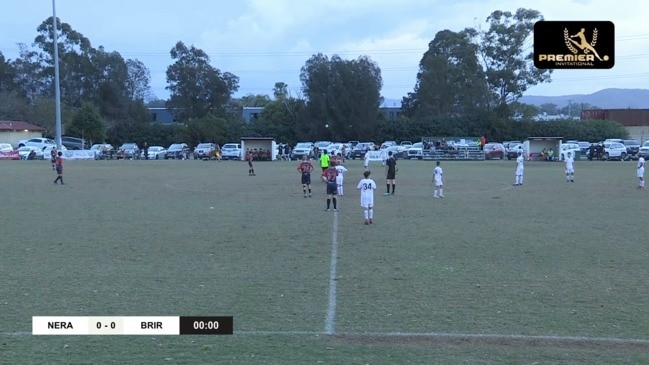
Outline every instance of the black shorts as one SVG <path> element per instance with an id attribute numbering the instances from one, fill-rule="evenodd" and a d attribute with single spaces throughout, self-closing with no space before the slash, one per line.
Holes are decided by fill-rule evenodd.
<path id="1" fill-rule="evenodd" d="M 327 189 L 327 195 L 337 195 L 337 184 L 334 180 L 334 182 L 327 182 L 327 186 L 326 191 Z"/>
<path id="2" fill-rule="evenodd" d="M 248 164 L 251 169 L 253 166 L 251 161 L 248 161 Z"/>
<path id="3" fill-rule="evenodd" d="M 301 183 L 304 185 L 310 185 L 311 183 L 311 177 L 310 173 L 303 173 L 301 179 Z"/>
<path id="4" fill-rule="evenodd" d="M 386 178 L 389 180 L 395 179 L 396 173 L 395 171 L 388 171 L 387 174 Z"/>
<path id="5" fill-rule="evenodd" d="M 58 175 L 61 175 L 63 171 L 63 170 L 62 166 L 58 165 L 56 167 L 56 171 Z"/>

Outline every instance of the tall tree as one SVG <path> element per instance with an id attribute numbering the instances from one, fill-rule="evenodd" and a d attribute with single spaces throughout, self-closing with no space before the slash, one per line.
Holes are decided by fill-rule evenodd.
<path id="1" fill-rule="evenodd" d="M 234 92 L 238 90 L 238 77 L 228 72 L 222 72 L 210 65 L 209 56 L 203 51 L 193 46 L 189 48 L 179 41 L 171 50 L 171 58 L 176 61 L 167 68 L 167 80 L 169 84 L 167 88 L 170 92 L 170 98 L 166 106 L 177 111 L 177 119 L 186 121 L 192 118 L 201 118 L 210 113 L 217 116 L 223 114 L 226 105 Z"/>
<path id="2" fill-rule="evenodd" d="M 469 35 L 465 32 L 456 33 L 449 30 L 445 30 L 437 33 L 434 39 L 429 43 L 429 47 L 420 62 L 416 85 L 414 91 L 403 98 L 402 104 L 404 114 L 410 117 L 421 118 L 434 118 L 440 116 L 457 116 L 471 114 L 486 107 L 488 91 L 484 74 L 477 57 L 477 46 L 471 42 Z"/>
<path id="3" fill-rule="evenodd" d="M 94 105 L 85 101 L 80 108 L 76 111 L 74 116 L 66 129 L 66 133 L 78 136 L 87 140 L 91 143 L 95 142 L 102 141 L 106 138 L 106 127 L 103 121 L 98 108 Z"/>
<path id="4" fill-rule="evenodd" d="M 15 76 L 15 71 L 12 63 L 5 59 L 5 57 L 0 50 L 0 92 L 12 92 L 16 91 Z"/>
<path id="5" fill-rule="evenodd" d="M 325 138 L 335 140 L 346 140 L 371 138 L 375 133 L 377 125 L 377 112 L 382 100 L 380 93 L 382 86 L 381 71 L 377 64 L 367 57 L 362 56 L 354 60 L 343 60 L 337 55 L 332 56 L 331 61 L 324 54 L 316 54 L 309 59 L 302 68 L 300 76 L 303 92 L 306 98 L 311 124 L 312 138 Z"/>
<path id="6" fill-rule="evenodd" d="M 126 92 L 131 100 L 141 100 L 148 101 L 154 98 L 150 86 L 151 78 L 149 69 L 139 60 L 135 59 L 127 59 L 126 64 L 128 75 L 126 83 Z"/>
<path id="7" fill-rule="evenodd" d="M 487 17 L 488 29 L 484 30 L 471 28 L 467 28 L 465 32 L 473 37 L 479 48 L 479 53 L 485 72 L 494 103 L 501 106 L 517 100 L 530 87 L 540 83 L 550 81 L 551 70 L 538 69 L 533 65 L 532 34 L 535 22 L 543 19 L 542 14 L 538 11 L 530 9 L 519 8 L 515 13 L 497 10 Z"/>
<path id="8" fill-rule="evenodd" d="M 253 94 L 249 94 L 241 97 L 239 101 L 242 107 L 264 107 L 271 102 L 270 96 L 266 95 L 259 94 L 255 95 Z"/>

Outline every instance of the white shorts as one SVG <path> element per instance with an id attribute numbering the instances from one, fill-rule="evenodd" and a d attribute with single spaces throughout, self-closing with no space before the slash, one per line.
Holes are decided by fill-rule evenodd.
<path id="1" fill-rule="evenodd" d="M 435 185 L 438 186 L 442 186 L 443 184 L 442 179 L 440 178 L 435 178 Z"/>
<path id="2" fill-rule="evenodd" d="M 518 176 L 519 175 L 523 175 L 524 171 L 524 169 L 516 169 L 516 173 L 514 173 Z"/>
<path id="3" fill-rule="evenodd" d="M 365 208 L 369 208 L 373 207 L 373 198 L 361 198 L 361 207 Z"/>
<path id="4" fill-rule="evenodd" d="M 644 167 L 637 169 L 637 177 L 642 178 L 644 177 Z"/>
<path id="5" fill-rule="evenodd" d="M 574 168 L 567 168 L 565 171 L 566 174 L 574 174 Z"/>
<path id="6" fill-rule="evenodd" d="M 336 177 L 336 181 L 337 185 L 343 185 L 343 176 L 340 176 L 340 175 Z"/>

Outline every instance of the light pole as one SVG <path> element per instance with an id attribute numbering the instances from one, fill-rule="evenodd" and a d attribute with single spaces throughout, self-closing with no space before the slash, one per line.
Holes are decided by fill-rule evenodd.
<path id="1" fill-rule="evenodd" d="M 54 58 L 55 80 L 55 104 L 56 134 L 55 138 L 58 150 L 61 150 L 62 127 L 61 116 L 60 94 L 59 71 L 58 49 L 57 34 L 57 20 L 55 6 L 55 0 L 52 0 L 53 12 L 53 36 Z"/>

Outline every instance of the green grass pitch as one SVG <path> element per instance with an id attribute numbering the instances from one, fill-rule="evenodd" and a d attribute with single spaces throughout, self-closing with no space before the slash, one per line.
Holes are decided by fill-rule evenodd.
<path id="1" fill-rule="evenodd" d="M 47 161 L 2 161 L 0 236 L 0 364 L 566 364 L 649 364 L 649 322 L 647 192 L 636 188 L 635 162 L 576 161 L 575 183 L 566 183 L 563 163 L 527 162 L 523 187 L 513 187 L 515 161 L 443 162 L 445 199 L 432 199 L 432 161 L 398 161 L 396 196 L 385 196 L 384 168 L 377 161 L 370 164 L 376 184 L 374 225 L 365 226 L 356 185 L 362 176 L 362 160 L 348 161 L 344 196 L 339 198 L 339 213 L 325 212 L 325 185 L 314 175 L 312 199 L 303 199 L 297 162 L 256 162 L 256 176 L 248 176 L 246 162 L 166 161 L 66 161 L 63 186 L 51 184 L 55 175 Z M 31 316 L 234 316 L 234 336 L 31 336 Z"/>

